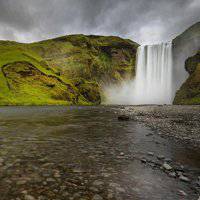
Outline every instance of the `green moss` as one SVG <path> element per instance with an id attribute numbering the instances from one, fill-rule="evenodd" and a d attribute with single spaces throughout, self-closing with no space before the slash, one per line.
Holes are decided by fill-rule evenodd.
<path id="1" fill-rule="evenodd" d="M 125 40 L 118 37 L 112 37 L 76 35 L 71 35 L 29 44 L 25 44 L 7 41 L 0 41 L 0 105 L 48 105 L 55 104 L 70 105 L 74 104 L 89 105 L 99 104 L 101 100 L 100 92 L 102 83 L 111 82 L 118 82 L 134 73 L 137 44 L 129 40 Z"/>

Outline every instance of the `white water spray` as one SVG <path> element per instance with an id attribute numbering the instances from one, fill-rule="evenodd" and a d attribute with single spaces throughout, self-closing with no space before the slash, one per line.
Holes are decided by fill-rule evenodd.
<path id="1" fill-rule="evenodd" d="M 105 92 L 107 100 L 107 103 L 114 104 L 130 104 L 134 105 L 145 104 L 171 104 L 173 99 L 172 82 L 172 43 L 161 43 L 163 44 L 139 46 L 137 54 L 137 59 L 136 76 L 134 80 L 132 81 L 125 82 L 118 86 L 106 88 Z"/>

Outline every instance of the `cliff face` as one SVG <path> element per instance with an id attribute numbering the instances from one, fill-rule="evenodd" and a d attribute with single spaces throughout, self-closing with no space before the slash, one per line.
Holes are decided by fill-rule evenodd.
<path id="1" fill-rule="evenodd" d="M 198 58 L 200 46 L 200 21 L 192 26 L 176 38 L 173 41 L 173 52 L 174 68 L 173 73 L 174 81 L 173 79 L 174 90 L 177 90 L 174 101 L 174 104 L 200 104 L 199 98 L 195 98 L 199 95 L 197 95 L 198 91 L 200 92 L 198 89 L 198 85 L 200 82 L 200 78 L 199 79 L 196 77 L 200 77 L 200 71 L 198 69 L 198 63 L 194 64 L 195 63 L 191 64 L 194 60 Z"/>
<path id="2" fill-rule="evenodd" d="M 6 41 L 0 41 L 0 105 L 44 105 L 55 104 L 70 105 L 74 104 L 85 105 L 92 105 L 101 103 L 101 85 L 107 82 L 118 82 L 126 78 L 134 75 L 135 63 L 137 44 L 129 40 L 122 39 L 118 37 L 89 36 L 81 35 L 71 35 L 29 44 L 24 44 Z"/>
<path id="3" fill-rule="evenodd" d="M 174 100 L 174 104 L 200 104 L 200 49 L 197 54 L 194 56 L 187 59 L 185 65 L 186 69 L 189 74 L 189 78 L 186 81 L 181 87 L 178 91 Z"/>

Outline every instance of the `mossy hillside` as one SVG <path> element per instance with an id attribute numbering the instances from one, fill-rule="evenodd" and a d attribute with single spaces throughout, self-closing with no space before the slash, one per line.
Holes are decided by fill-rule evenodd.
<path id="1" fill-rule="evenodd" d="M 74 104 L 89 105 L 99 104 L 101 101 L 99 85 L 109 81 L 119 81 L 126 77 L 134 74 L 134 67 L 137 44 L 133 42 L 116 37 L 91 36 L 77 35 L 72 35 L 30 44 L 24 44 L 7 41 L 0 41 L 0 105 L 40 105 L 59 104 L 70 105 Z"/>
<path id="2" fill-rule="evenodd" d="M 189 77 L 177 93 L 174 100 L 174 104 L 198 104 L 199 106 L 200 102 L 200 51 L 198 51 L 197 54 L 192 57 L 191 57 L 186 60 L 185 67 L 189 74 Z"/>
<path id="3" fill-rule="evenodd" d="M 39 54 L 48 64 L 55 72 L 68 79 L 73 79 L 78 77 L 90 81 L 96 81 L 99 83 L 104 83 L 109 81 L 116 82 L 121 80 L 127 77 L 127 76 L 134 75 L 134 70 L 136 55 L 137 44 L 129 40 L 125 40 L 118 37 L 114 37 L 110 36 L 107 37 L 99 36 L 72 35 L 68 36 L 61 37 L 51 40 L 31 44 L 29 48 Z"/>
<path id="4" fill-rule="evenodd" d="M 91 105 L 92 103 L 81 95 L 78 89 L 68 80 L 63 81 L 61 77 L 54 73 L 53 69 L 50 69 L 48 65 L 39 55 L 32 51 L 28 49 L 26 45 L 13 42 L 0 42 L 0 90 L 1 88 L 0 97 L 0 105 L 45 105 L 58 104 L 67 105 L 78 104 Z"/>

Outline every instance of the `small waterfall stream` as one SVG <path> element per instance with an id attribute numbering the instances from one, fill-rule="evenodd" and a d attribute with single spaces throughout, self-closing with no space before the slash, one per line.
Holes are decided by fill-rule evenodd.
<path id="1" fill-rule="evenodd" d="M 134 89 L 133 104 L 172 104 L 172 43 L 161 43 L 161 44 L 151 45 L 139 46 L 137 54 L 137 60 L 136 77 L 134 83 Z"/>

